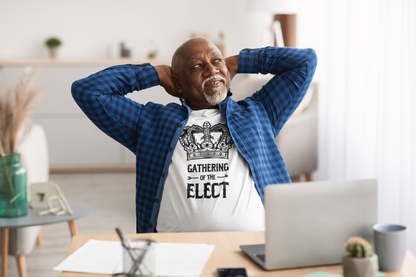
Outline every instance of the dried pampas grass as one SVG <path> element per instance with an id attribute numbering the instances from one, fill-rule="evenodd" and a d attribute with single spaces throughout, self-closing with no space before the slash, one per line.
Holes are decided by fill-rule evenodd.
<path id="1" fill-rule="evenodd" d="M 0 155 L 15 153 L 17 147 L 24 134 L 30 114 L 40 97 L 41 91 L 39 87 L 35 85 L 36 72 L 27 68 L 20 82 L 15 89 L 11 89 L 7 90 L 0 88 Z"/>

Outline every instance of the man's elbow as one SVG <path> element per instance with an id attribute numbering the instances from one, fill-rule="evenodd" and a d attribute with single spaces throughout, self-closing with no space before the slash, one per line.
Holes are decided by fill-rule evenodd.
<path id="1" fill-rule="evenodd" d="M 313 75 L 315 72 L 317 65 L 317 55 L 314 49 L 308 48 L 309 49 L 305 49 L 306 53 L 305 55 L 306 57 L 306 61 L 309 73 Z"/>
<path id="2" fill-rule="evenodd" d="M 75 100 L 79 97 L 82 90 L 82 80 L 78 80 L 74 82 L 73 82 L 71 86 L 71 92 L 72 96 Z"/>

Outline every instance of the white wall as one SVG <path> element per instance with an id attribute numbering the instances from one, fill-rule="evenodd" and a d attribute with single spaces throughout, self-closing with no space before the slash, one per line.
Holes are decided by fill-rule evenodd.
<path id="1" fill-rule="evenodd" d="M 61 58 L 106 58 L 110 45 L 117 45 L 123 40 L 132 50 L 133 58 L 145 58 L 151 46 L 149 41 L 153 40 L 159 48 L 160 58 L 170 59 L 173 52 L 182 42 L 189 38 L 192 32 L 208 33 L 213 41 L 217 39 L 219 32 L 225 33 L 225 55 L 231 55 L 246 47 L 259 47 L 263 28 L 269 21 L 271 17 L 267 12 L 252 12 L 246 10 L 246 0 L 213 0 L 209 2 L 197 0 L 75 0 L 13 0 L 0 0 L 0 59 L 29 58 L 47 58 L 47 52 L 44 42 L 49 36 L 56 36 L 62 39 L 63 43 L 59 54 Z M 298 47 L 313 47 L 318 38 L 316 34 L 319 30 L 316 24 L 322 20 L 320 4 L 323 0 L 315 1 L 301 0 L 299 5 L 298 26 Z"/>
<path id="2" fill-rule="evenodd" d="M 46 38 L 50 36 L 56 36 L 62 39 L 63 45 L 60 51 L 60 58 L 106 58 L 108 46 L 114 44 L 118 45 L 120 41 L 124 41 L 132 50 L 133 58 L 144 58 L 150 47 L 150 41 L 154 40 L 160 51 L 160 58 L 170 58 L 175 49 L 194 32 L 208 33 L 213 40 L 218 38 L 219 31 L 225 33 L 226 50 L 228 54 L 236 53 L 243 47 L 256 47 L 260 41 L 260 30 L 268 16 L 266 13 L 253 13 L 246 11 L 244 0 L 229 0 L 225 1 L 213 0 L 209 2 L 194 0 L 153 0 L 64 0 L 60 1 L 50 0 L 18 0 L 14 1 L 0 0 L 0 59 L 13 58 L 32 58 L 47 57 L 47 52 L 43 44 Z"/>

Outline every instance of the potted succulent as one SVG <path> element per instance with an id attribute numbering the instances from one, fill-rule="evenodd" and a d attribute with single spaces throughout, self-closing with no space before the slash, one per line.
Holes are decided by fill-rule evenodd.
<path id="1" fill-rule="evenodd" d="M 378 269 L 378 258 L 376 254 L 372 250 L 371 244 L 366 240 L 360 237 L 351 237 L 345 246 L 346 254 L 343 258 L 343 267 L 344 277 L 376 277 Z"/>
<path id="2" fill-rule="evenodd" d="M 57 50 L 58 48 L 62 43 L 59 39 L 55 37 L 51 37 L 45 41 L 46 46 L 49 48 L 51 58 L 56 58 L 57 54 Z"/>

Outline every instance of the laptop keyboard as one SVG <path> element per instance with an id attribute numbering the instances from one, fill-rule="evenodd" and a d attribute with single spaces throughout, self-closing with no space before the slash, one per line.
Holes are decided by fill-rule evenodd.
<path id="1" fill-rule="evenodd" d="M 257 257 L 264 262 L 265 262 L 265 254 L 255 254 L 256 258 Z"/>

